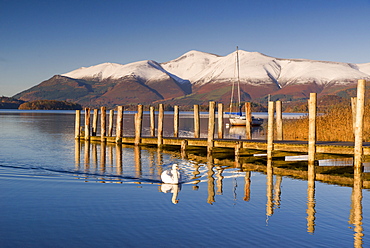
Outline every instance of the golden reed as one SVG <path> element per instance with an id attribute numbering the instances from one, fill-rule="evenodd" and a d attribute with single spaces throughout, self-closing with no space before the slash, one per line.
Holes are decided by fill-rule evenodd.
<path id="1" fill-rule="evenodd" d="M 339 106 L 333 106 L 326 110 L 322 112 L 318 111 L 317 124 L 317 141 L 354 141 L 353 128 L 352 111 L 350 106 L 337 105 Z M 308 140 L 308 117 L 297 119 L 284 119 L 283 124 L 284 140 Z M 364 142 L 370 142 L 370 106 L 366 104 L 365 108 L 364 121 L 364 131 L 363 138 Z"/>

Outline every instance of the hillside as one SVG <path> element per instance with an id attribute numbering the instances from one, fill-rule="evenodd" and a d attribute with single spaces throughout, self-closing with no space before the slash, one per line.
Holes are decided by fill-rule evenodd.
<path id="1" fill-rule="evenodd" d="M 55 76 L 31 88 L 17 94 L 13 97 L 25 101 L 45 99 L 49 100 L 72 101 L 85 106 L 103 106 L 112 107 L 116 105 L 164 103 L 174 103 L 182 105 L 204 104 L 211 100 L 229 104 L 232 93 L 232 83 L 236 81 L 237 76 L 236 63 L 237 53 L 234 52 L 226 56 L 222 56 L 196 51 L 190 51 L 176 59 L 161 64 L 151 60 L 141 61 L 124 65 L 112 63 L 105 63 L 93 66 L 80 68 L 70 72 Z M 238 54 L 240 67 L 240 84 L 241 100 L 265 103 L 268 95 L 283 101 L 300 101 L 308 98 L 310 92 L 315 92 L 321 95 L 336 95 L 346 98 L 352 96 L 351 89 L 358 79 L 370 79 L 370 63 L 362 64 L 356 64 L 298 59 L 284 59 L 271 57 L 258 52 L 250 52 L 239 50 Z"/>
<path id="2" fill-rule="evenodd" d="M 18 109 L 18 108 L 24 101 L 13 98 L 5 97 L 0 97 L 0 109 Z"/>

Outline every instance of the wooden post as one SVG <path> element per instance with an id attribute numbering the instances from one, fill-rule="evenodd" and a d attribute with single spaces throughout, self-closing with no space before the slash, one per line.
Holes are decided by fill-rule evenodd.
<path id="1" fill-rule="evenodd" d="M 269 101 L 268 104 L 268 127 L 267 146 L 267 156 L 268 160 L 271 160 L 272 158 L 273 145 L 274 133 L 274 112 L 275 104 L 273 101 Z"/>
<path id="2" fill-rule="evenodd" d="M 106 137 L 106 107 L 101 107 L 101 117 L 100 115 L 101 119 L 101 129 L 100 133 L 101 137 L 101 142 L 105 142 L 106 140 L 105 135 Z"/>
<path id="3" fill-rule="evenodd" d="M 366 81 L 364 80 L 358 80 L 357 93 L 356 114 L 355 136 L 354 160 L 354 165 L 355 169 L 359 169 L 360 167 L 362 170 L 363 148 L 363 123 L 364 113 L 365 91 L 365 85 Z"/>
<path id="4" fill-rule="evenodd" d="M 150 106 L 150 134 L 153 138 L 155 135 L 155 117 L 154 106 Z"/>
<path id="5" fill-rule="evenodd" d="M 207 149 L 208 153 L 213 151 L 212 150 L 214 145 L 213 143 L 215 128 L 215 103 L 214 101 L 210 101 L 209 104 L 209 112 L 208 129 L 207 145 Z"/>
<path id="6" fill-rule="evenodd" d="M 98 114 L 99 110 L 98 109 L 94 109 L 93 112 L 93 116 L 92 131 L 92 136 L 96 136 L 97 135 L 98 119 Z"/>
<path id="7" fill-rule="evenodd" d="M 138 105 L 137 115 L 135 119 L 135 145 L 139 145 L 140 144 L 141 136 L 142 127 L 143 111 L 143 105 Z"/>
<path id="8" fill-rule="evenodd" d="M 219 139 L 223 139 L 224 135 L 223 133 L 223 129 L 224 123 L 223 122 L 224 116 L 223 105 L 224 104 L 220 103 L 218 105 L 217 115 L 218 113 L 218 137 Z"/>
<path id="9" fill-rule="evenodd" d="M 251 131 L 252 114 L 251 113 L 251 104 L 250 102 L 246 102 L 245 104 L 246 120 L 246 139 L 250 139 L 252 138 Z"/>
<path id="10" fill-rule="evenodd" d="M 179 133 L 179 108 L 178 106 L 174 106 L 174 137 L 178 137 Z"/>
<path id="11" fill-rule="evenodd" d="M 277 140 L 283 140 L 283 129 L 282 112 L 282 102 L 280 101 L 276 101 L 276 122 L 277 136 Z"/>
<path id="12" fill-rule="evenodd" d="M 200 138 L 200 120 L 199 109 L 199 105 L 194 105 L 194 138 Z"/>
<path id="13" fill-rule="evenodd" d="M 76 110 L 75 121 L 75 139 L 79 139 L 80 133 L 81 117 L 81 112 L 80 110 Z"/>
<path id="14" fill-rule="evenodd" d="M 351 97 L 351 102 L 352 114 L 353 130 L 353 135 L 355 135 L 356 119 L 356 111 L 357 101 L 357 97 Z"/>
<path id="15" fill-rule="evenodd" d="M 164 111 L 163 104 L 159 104 L 158 122 L 158 128 L 157 141 L 157 145 L 160 149 L 163 145 L 163 127 Z"/>
<path id="16" fill-rule="evenodd" d="M 112 108 L 109 113 L 109 123 L 108 136 L 113 136 L 113 125 L 114 115 L 114 111 Z"/>
<path id="17" fill-rule="evenodd" d="M 309 106 L 309 124 L 308 145 L 308 162 L 309 164 L 313 164 L 315 160 L 316 146 L 316 124 L 317 104 L 317 94 L 315 93 L 310 93 L 310 98 L 308 102 Z"/>
<path id="18" fill-rule="evenodd" d="M 116 141 L 117 143 L 121 143 L 122 142 L 123 122 L 123 106 L 118 106 L 117 108 L 117 112 L 116 129 Z"/>
<path id="19" fill-rule="evenodd" d="M 90 108 L 85 108 L 85 140 L 90 140 Z"/>

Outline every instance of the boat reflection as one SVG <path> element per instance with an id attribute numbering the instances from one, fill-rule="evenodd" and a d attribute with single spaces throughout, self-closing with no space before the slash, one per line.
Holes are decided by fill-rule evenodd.
<path id="1" fill-rule="evenodd" d="M 228 134 L 229 138 L 240 139 L 245 139 L 246 137 L 246 127 L 242 126 L 230 126 L 228 130 Z M 265 137 L 265 133 L 263 127 L 252 127 L 252 134 L 251 132 L 252 139 L 264 139 Z"/>
<path id="2" fill-rule="evenodd" d="M 286 168 L 282 169 L 273 165 L 279 161 L 267 160 L 266 165 L 257 165 L 250 162 L 250 158 L 237 158 L 237 160 L 220 160 L 209 154 L 205 157 L 192 154 L 187 155 L 191 160 L 182 161 L 182 155 L 178 152 L 171 152 L 156 148 L 143 148 L 139 146 L 128 146 L 117 144 L 108 144 L 102 143 L 92 144 L 87 141 L 80 142 L 76 140 L 75 147 L 75 170 L 77 177 L 87 182 L 92 181 L 116 183 L 158 184 L 160 192 L 172 194 L 171 201 L 174 205 L 179 203 L 179 194 L 181 190 L 181 184 L 163 184 L 160 180 L 160 176 L 163 170 L 164 163 L 179 163 L 188 179 L 185 184 L 193 184 L 192 189 L 197 190 L 205 185 L 203 181 L 207 186 L 207 197 L 205 201 L 211 205 L 216 203 L 216 198 L 224 195 L 223 184 L 226 178 L 233 178 L 234 182 L 233 199 L 237 200 L 237 180 L 244 180 L 243 200 L 247 205 L 251 198 L 251 177 L 253 173 L 266 173 L 266 207 L 265 214 L 268 222 L 276 209 L 285 205 L 281 198 L 282 191 L 281 187 L 284 175 L 294 176 L 297 172 L 297 178 L 302 178 L 302 171 L 290 170 Z M 347 187 L 350 179 L 352 191 L 351 200 L 351 206 L 348 223 L 353 227 L 354 247 L 363 247 L 363 230 L 362 189 L 364 188 L 363 171 L 354 169 L 353 178 L 345 178 Z M 325 166 L 312 163 L 307 165 L 307 174 L 303 178 L 307 180 L 307 205 L 306 209 L 307 233 L 314 234 L 316 225 L 316 203 L 315 194 L 316 188 L 315 184 L 317 180 L 337 183 L 338 175 L 330 179 L 330 175 L 324 175 L 316 172 L 325 168 Z M 338 160 L 325 160 L 325 164 L 348 165 L 352 159 Z M 291 163 L 308 163 L 304 161 L 291 161 Z M 366 180 L 366 188 L 370 187 Z M 231 176 L 230 171 L 234 171 Z"/>

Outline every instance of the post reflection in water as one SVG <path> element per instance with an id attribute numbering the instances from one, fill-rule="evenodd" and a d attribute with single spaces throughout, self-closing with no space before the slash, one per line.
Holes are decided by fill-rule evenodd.
<path id="1" fill-rule="evenodd" d="M 113 146 L 109 145 L 111 146 L 108 146 L 108 154 L 109 164 L 112 168 L 114 164 L 113 155 Z"/>
<path id="2" fill-rule="evenodd" d="M 267 159 L 266 176 L 266 196 L 267 200 L 266 207 L 266 214 L 267 218 L 266 222 L 268 225 L 268 217 L 273 215 L 274 213 L 274 209 L 279 208 L 281 203 L 281 186 L 282 178 L 280 175 L 276 175 L 276 181 L 274 186 L 273 164 L 271 159 Z"/>
<path id="3" fill-rule="evenodd" d="M 266 195 L 267 199 L 266 210 L 266 216 L 268 217 L 272 215 L 273 215 L 273 173 L 272 160 L 268 158 L 267 162 L 266 175 L 267 173 L 266 182 Z"/>
<path id="4" fill-rule="evenodd" d="M 249 201 L 250 199 L 250 187 L 251 181 L 250 176 L 251 178 L 251 173 L 250 171 L 246 171 L 245 178 L 245 195 L 243 199 L 245 201 Z"/>
<path id="5" fill-rule="evenodd" d="M 349 224 L 353 225 L 354 235 L 354 247 L 363 247 L 363 239 L 364 233 L 363 235 L 362 218 L 363 220 L 362 213 L 362 197 L 363 199 L 362 190 L 363 183 L 362 174 L 362 168 L 354 168 L 354 181 L 352 190 L 351 201 L 351 207 L 349 219 Z"/>
<path id="6" fill-rule="evenodd" d="M 309 161 L 308 168 L 308 178 L 307 199 L 307 211 L 306 209 L 307 217 L 307 232 L 313 234 L 315 230 L 315 212 L 316 214 L 315 207 L 315 177 L 316 179 L 315 167 L 314 163 L 310 162 Z"/>
<path id="7" fill-rule="evenodd" d="M 159 146 L 159 148 L 157 148 L 157 165 L 158 177 L 160 177 L 162 173 L 163 172 L 161 164 L 162 166 L 163 162 L 163 155 L 162 150 Z"/>
<path id="8" fill-rule="evenodd" d="M 149 150 L 149 174 L 151 175 L 151 179 L 154 179 L 155 168 L 154 163 L 155 165 L 155 155 L 153 151 L 151 150 Z"/>
<path id="9" fill-rule="evenodd" d="M 200 183 L 200 180 L 201 176 L 199 176 L 200 172 L 199 171 L 200 165 L 198 164 L 193 165 L 195 166 L 195 170 L 193 171 L 193 175 L 194 175 L 192 179 L 192 180 L 194 183 L 193 190 L 198 190 L 199 188 L 200 187 L 196 184 Z"/>
<path id="10" fill-rule="evenodd" d="M 75 140 L 75 170 L 78 171 L 80 170 L 80 161 L 81 157 L 80 154 L 81 146 L 81 142 L 79 140 Z"/>
<path id="11" fill-rule="evenodd" d="M 275 209 L 280 207 L 280 203 L 281 189 L 282 176 L 278 175 L 276 175 L 276 180 L 274 188 L 274 207 Z"/>
<path id="12" fill-rule="evenodd" d="M 137 178 L 141 178 L 142 174 L 141 156 L 141 150 L 140 146 L 135 146 L 134 149 L 135 168 L 135 177 Z"/>
<path id="13" fill-rule="evenodd" d="M 97 149 L 97 145 L 96 143 L 92 143 L 91 145 L 92 161 L 92 165 L 94 166 L 94 170 L 96 171 L 98 166 L 98 160 Z"/>
<path id="14" fill-rule="evenodd" d="M 217 166 L 215 167 L 216 171 L 216 175 L 215 175 L 217 179 L 216 185 L 217 189 L 216 193 L 218 194 L 216 195 L 222 195 L 223 193 L 222 183 L 223 183 L 222 181 L 224 177 L 223 178 L 222 173 L 224 170 L 221 166 Z"/>
<path id="15" fill-rule="evenodd" d="M 214 181 L 213 174 L 214 176 L 213 168 L 213 164 L 214 160 L 211 153 L 208 153 L 207 156 L 207 166 L 208 172 L 207 170 L 208 194 L 207 203 L 211 204 L 212 205 L 215 201 L 215 194 L 214 185 Z"/>
<path id="16" fill-rule="evenodd" d="M 101 174 L 104 174 L 105 172 L 106 156 L 106 143 L 104 142 L 102 142 L 100 148 L 100 170 L 99 170 Z"/>
<path id="17" fill-rule="evenodd" d="M 181 184 L 161 184 L 159 180 L 161 174 L 163 170 L 163 160 L 166 155 L 162 149 L 148 149 L 148 171 L 143 173 L 142 162 L 142 148 L 139 146 L 129 146 L 128 149 L 133 150 L 134 156 L 134 170 L 124 167 L 123 153 L 125 148 L 120 144 L 110 145 L 103 142 L 98 144 L 87 141 L 75 141 L 75 170 L 87 174 L 83 178 L 88 179 L 87 175 L 98 174 L 99 180 L 105 182 L 112 179 L 107 179 L 110 173 L 118 175 L 118 178 L 113 179 L 118 181 L 123 182 L 122 175 L 131 172 L 126 172 L 126 168 L 133 173 L 135 179 L 142 179 L 143 175 L 148 175 L 153 182 L 157 182 L 159 187 L 160 192 L 168 193 L 172 193 L 171 202 L 175 204 L 179 203 L 179 193 L 181 190 Z M 219 195 L 223 195 L 223 186 L 225 166 L 214 165 L 214 158 L 210 152 L 207 156 L 207 161 L 206 165 L 197 163 L 192 164 L 192 171 L 189 179 L 194 184 L 193 189 L 198 189 L 202 176 L 207 177 L 207 203 L 213 205 L 215 201 L 215 194 Z M 354 172 L 353 185 L 351 197 L 351 206 L 348 223 L 352 226 L 354 231 L 353 238 L 354 247 L 363 247 L 363 239 L 364 235 L 362 202 L 363 194 L 362 190 L 363 186 L 363 175 L 362 168 L 354 168 Z M 282 176 L 278 175 L 274 175 L 273 160 L 267 160 L 266 171 L 266 224 L 268 224 L 269 217 L 273 215 L 275 209 L 280 207 L 281 201 L 281 192 Z M 314 234 L 316 226 L 316 210 L 315 187 L 316 173 L 314 163 L 308 164 L 307 178 L 307 207 L 306 211 L 307 229 L 307 233 Z M 251 195 L 251 171 L 245 171 L 244 197 L 243 201 L 250 201 Z M 107 166 L 107 159 L 112 166 L 111 172 Z M 240 168 L 238 159 L 234 164 L 235 167 Z"/>
<path id="18" fill-rule="evenodd" d="M 84 141 L 84 160 L 85 172 L 86 174 L 89 170 L 90 166 L 90 142 L 88 141 Z"/>
<path id="19" fill-rule="evenodd" d="M 121 144 L 116 144 L 116 171 L 117 175 L 122 175 L 122 146 Z"/>

